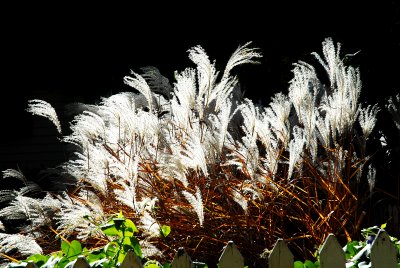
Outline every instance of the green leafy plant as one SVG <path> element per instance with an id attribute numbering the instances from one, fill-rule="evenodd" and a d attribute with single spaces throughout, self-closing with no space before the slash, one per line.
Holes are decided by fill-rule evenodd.
<path id="1" fill-rule="evenodd" d="M 134 223 L 129 219 L 125 218 L 121 211 L 120 213 L 111 218 L 107 223 L 100 226 L 99 227 L 104 235 L 110 238 L 111 241 L 103 247 L 98 249 L 90 250 L 83 248 L 80 242 L 75 240 L 70 242 L 62 237 L 61 240 L 61 251 L 55 252 L 48 255 L 36 254 L 32 255 L 25 260 L 18 263 L 12 263 L 6 266 L 10 268 L 25 267 L 29 260 L 33 262 L 39 267 L 49 267 L 62 268 L 71 266 L 79 256 L 84 256 L 91 267 L 101 267 L 106 268 L 115 267 L 122 263 L 129 251 L 133 251 L 138 258 L 144 263 L 142 267 L 149 268 L 167 268 L 169 264 L 163 266 L 157 260 L 148 260 L 143 258 L 141 245 L 138 238 L 134 235 L 139 232 Z M 171 230 L 169 226 L 163 225 L 160 231 L 164 237 L 168 236 Z"/>

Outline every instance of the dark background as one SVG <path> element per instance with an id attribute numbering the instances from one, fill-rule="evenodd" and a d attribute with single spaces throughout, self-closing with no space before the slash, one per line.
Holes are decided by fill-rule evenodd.
<path id="1" fill-rule="evenodd" d="M 230 3 L 237 10 L 225 9 L 216 9 L 214 5 L 205 5 L 198 11 L 196 6 L 181 10 L 176 8 L 174 14 L 162 9 L 154 12 L 151 2 L 149 7 L 120 7 L 126 14 L 120 15 L 111 9 L 100 13 L 92 9 L 83 11 L 79 8 L 73 8 L 64 13 L 65 7 L 42 7 L 41 12 L 25 7 L 16 7 L 12 10 L 4 9 L 5 16 L 2 23 L 0 84 L 2 90 L 0 110 L 1 123 L 0 138 L 0 169 L 18 168 L 27 173 L 58 164 L 67 158 L 64 147 L 58 141 L 57 133 L 48 121 L 29 114 L 25 111 L 28 100 L 36 98 L 48 101 L 56 108 L 62 120 L 69 119 L 65 112 L 65 105 L 74 102 L 98 103 L 100 97 L 131 89 L 123 84 L 123 77 L 133 70 L 139 72 L 141 67 L 150 65 L 158 67 L 162 74 L 173 81 L 173 72 L 193 65 L 187 57 L 187 49 L 200 44 L 206 51 L 212 60 L 216 60 L 219 69 L 223 69 L 229 57 L 237 47 L 253 40 L 253 46 L 259 48 L 264 56 L 260 65 L 248 65 L 239 67 L 237 71 L 245 96 L 267 105 L 272 95 L 280 91 L 287 93 L 288 83 L 291 78 L 292 63 L 301 60 L 317 63 L 310 53 L 314 51 L 321 53 L 321 43 L 327 37 L 332 37 L 334 41 L 342 43 L 342 55 L 361 51 L 350 62 L 360 67 L 363 81 L 362 102 L 383 104 L 386 99 L 400 91 L 400 17 L 398 1 L 381 1 L 369 4 L 337 1 L 321 5 L 309 4 L 305 2 L 272 4 L 266 7 L 250 2 Z M 65 133 L 68 129 L 68 122 L 62 121 Z"/>

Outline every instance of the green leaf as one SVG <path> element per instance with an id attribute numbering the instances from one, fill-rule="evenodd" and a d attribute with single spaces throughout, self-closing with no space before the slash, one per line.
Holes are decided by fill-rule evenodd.
<path id="1" fill-rule="evenodd" d="M 380 226 L 381 229 L 385 229 L 387 225 L 387 223 L 385 223 Z"/>
<path id="2" fill-rule="evenodd" d="M 90 253 L 89 253 L 87 257 L 86 258 L 89 263 L 90 263 L 101 260 L 102 259 L 106 257 L 106 256 L 105 252 L 101 251 L 94 251 Z"/>
<path id="3" fill-rule="evenodd" d="M 101 229 L 104 234 L 108 236 L 118 236 L 122 238 L 123 236 L 122 231 L 118 230 L 115 225 L 114 221 L 113 220 L 108 223 L 104 225 L 100 226 Z"/>
<path id="4" fill-rule="evenodd" d="M 66 266 L 70 261 L 67 257 L 65 257 L 61 258 L 57 263 L 57 266 L 56 267 L 62 268 Z"/>
<path id="5" fill-rule="evenodd" d="M 129 219 L 126 219 L 125 222 L 125 226 L 126 228 L 125 233 L 126 231 L 126 236 L 133 236 L 133 232 L 134 233 L 138 232 L 138 230 L 134 223 Z M 132 233 L 132 235 L 129 234 Z M 127 233 L 128 231 L 128 235 Z"/>
<path id="6" fill-rule="evenodd" d="M 68 263 L 71 261 L 76 259 L 82 252 L 82 247 L 79 241 L 73 240 L 72 242 L 68 243 L 66 241 L 62 240 L 61 247 L 64 256 L 60 260 L 58 263 L 59 263 L 59 267 L 63 267 Z"/>
<path id="7" fill-rule="evenodd" d="M 117 218 L 121 218 L 125 219 L 124 214 L 123 216 L 122 210 L 120 210 L 117 216 Z"/>
<path id="8" fill-rule="evenodd" d="M 120 263 L 122 263 L 124 260 L 127 253 L 128 252 L 126 252 L 122 250 L 119 252 L 119 253 L 117 262 Z"/>
<path id="9" fill-rule="evenodd" d="M 39 254 L 35 254 L 28 257 L 26 261 L 32 261 L 37 265 L 35 266 L 40 267 L 47 262 L 50 257 L 51 256 L 47 256 Z"/>
<path id="10" fill-rule="evenodd" d="M 112 258 L 115 256 L 118 251 L 119 247 L 119 245 L 114 241 L 113 241 L 109 243 L 104 247 L 104 252 L 107 257 Z"/>
<path id="11" fill-rule="evenodd" d="M 294 264 L 294 268 L 304 268 L 304 266 L 303 262 L 299 261 L 295 261 Z"/>
<path id="12" fill-rule="evenodd" d="M 355 247 L 359 245 L 359 242 L 357 241 L 351 241 L 347 243 L 346 248 L 345 254 L 346 258 L 346 259 L 350 259 L 356 255 L 359 250 Z"/>
<path id="13" fill-rule="evenodd" d="M 164 237 L 166 237 L 170 234 L 171 230 L 170 226 L 164 225 L 161 227 L 161 232 Z"/>
<path id="14" fill-rule="evenodd" d="M 64 255 L 67 255 L 68 254 L 69 246 L 69 245 L 66 241 L 62 240 L 61 243 L 61 249 Z"/>
<path id="15" fill-rule="evenodd" d="M 119 231 L 121 231 L 124 227 L 123 223 L 125 222 L 125 218 L 114 218 L 113 221 L 115 225 L 115 228 Z"/>
<path id="16" fill-rule="evenodd" d="M 316 268 L 313 262 L 309 260 L 306 260 L 304 263 L 304 267 L 307 268 Z"/>
<path id="17" fill-rule="evenodd" d="M 169 263 L 165 263 L 163 266 L 163 268 L 171 268 L 171 264 Z"/>
<path id="18" fill-rule="evenodd" d="M 73 240 L 70 245 L 70 256 L 73 257 L 75 256 L 77 258 L 82 252 L 82 246 L 80 242 L 76 240 Z"/>
<path id="19" fill-rule="evenodd" d="M 133 248 L 133 244 L 132 243 L 131 237 L 124 237 L 121 242 L 122 242 L 122 246 L 128 246 L 128 248 Z"/>
<path id="20" fill-rule="evenodd" d="M 132 246 L 135 254 L 140 258 L 142 258 L 142 254 L 141 247 L 139 243 L 139 240 L 135 237 L 130 237 L 131 243 Z"/>

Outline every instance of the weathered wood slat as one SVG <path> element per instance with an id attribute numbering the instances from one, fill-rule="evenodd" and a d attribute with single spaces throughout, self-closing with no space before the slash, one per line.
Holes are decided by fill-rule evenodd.
<path id="1" fill-rule="evenodd" d="M 73 264 L 73 268 L 88 268 L 90 267 L 87 261 L 84 256 L 79 256 L 76 261 L 74 265 Z"/>
<path id="2" fill-rule="evenodd" d="M 282 239 L 278 239 L 278 240 L 274 246 L 273 249 L 268 258 L 269 268 L 293 268 L 293 259 L 294 259 L 293 255 L 289 249 L 288 248 L 286 244 Z"/>
<path id="3" fill-rule="evenodd" d="M 389 236 L 384 230 L 380 230 L 377 235 L 377 236 L 373 242 L 371 248 L 371 268 L 397 268 L 397 262 L 396 258 L 397 252 L 395 247 L 391 241 Z"/>
<path id="4" fill-rule="evenodd" d="M 73 268 L 88 268 L 90 267 L 88 262 L 87 261 L 84 256 L 79 256 L 76 260 L 75 264 L 74 264 Z"/>
<path id="5" fill-rule="evenodd" d="M 37 268 L 37 267 L 33 261 L 29 261 L 27 265 L 24 267 L 29 268 Z"/>
<path id="6" fill-rule="evenodd" d="M 336 238 L 333 234 L 329 234 L 329 235 L 325 241 L 320 251 L 320 267 L 323 268 L 332 268 L 345 267 L 346 262 L 344 253 L 341 247 Z"/>
<path id="7" fill-rule="evenodd" d="M 141 262 L 139 258 L 134 252 L 130 250 L 125 257 L 123 262 L 121 263 L 120 268 L 142 268 L 142 266 Z"/>
<path id="8" fill-rule="evenodd" d="M 229 241 L 227 245 L 226 245 L 222 254 L 219 260 L 219 268 L 243 268 L 244 266 L 244 259 L 243 257 L 237 248 L 233 241 Z"/>
<path id="9" fill-rule="evenodd" d="M 173 260 L 171 264 L 171 268 L 193 268 L 194 266 L 192 261 L 190 257 L 183 248 L 179 248 L 175 255 Z"/>

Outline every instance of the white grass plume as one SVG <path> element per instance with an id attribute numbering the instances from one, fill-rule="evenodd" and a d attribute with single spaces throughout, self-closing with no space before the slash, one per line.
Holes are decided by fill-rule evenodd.
<path id="1" fill-rule="evenodd" d="M 140 75 L 136 73 L 132 72 L 133 76 L 135 77 L 125 76 L 124 78 L 124 82 L 128 85 L 138 90 L 145 97 L 148 104 L 148 106 L 151 112 L 153 109 L 153 96 L 150 88 L 145 79 Z"/>
<path id="2" fill-rule="evenodd" d="M 12 169 L 7 169 L 3 171 L 2 170 L 3 176 L 3 178 L 15 178 L 21 181 L 25 184 L 27 183 L 27 180 L 25 176 L 20 170 Z"/>
<path id="3" fill-rule="evenodd" d="M 263 57 L 261 53 L 257 51 L 257 49 L 248 47 L 250 46 L 252 42 L 247 42 L 244 46 L 239 46 L 230 58 L 226 66 L 222 79 L 228 78 L 232 69 L 235 67 L 239 65 L 251 63 L 252 64 L 260 63 L 255 59 Z"/>
<path id="4" fill-rule="evenodd" d="M 196 191 L 195 195 L 187 191 L 182 191 L 182 193 L 191 206 L 196 213 L 199 221 L 200 226 L 202 226 L 204 221 L 204 212 L 202 199 L 200 190 L 197 185 L 196 187 Z"/>
<path id="5" fill-rule="evenodd" d="M 42 254 L 43 252 L 42 248 L 38 245 L 34 238 L 33 238 L 29 236 L 18 234 L 10 234 L 0 233 L 0 252 L 5 254 L 9 254 L 12 250 L 18 249 L 16 250 L 21 254 L 25 256 L 29 256 L 35 254 Z"/>
<path id="6" fill-rule="evenodd" d="M 232 189 L 232 193 L 233 199 L 236 203 L 240 205 L 240 206 L 247 215 L 248 212 L 248 202 L 244 196 L 240 193 L 240 190 L 236 189 Z"/>
<path id="7" fill-rule="evenodd" d="M 385 106 L 387 109 L 391 114 L 395 124 L 398 130 L 400 130 L 400 94 L 397 94 L 394 98 L 390 97 L 387 104 Z"/>
<path id="8" fill-rule="evenodd" d="M 339 55 L 340 55 L 341 44 L 339 43 L 335 46 L 334 42 L 333 42 L 332 38 L 327 38 L 322 42 L 323 48 L 323 53 L 324 59 L 318 54 L 315 52 L 312 53 L 318 60 L 320 63 L 325 69 L 329 77 L 331 85 L 331 87 L 335 87 L 337 80 L 337 76 L 339 73 L 342 66 L 342 62 Z"/>
<path id="9" fill-rule="evenodd" d="M 197 65 L 198 87 L 199 85 L 198 91 L 198 95 L 206 107 L 208 104 L 208 97 L 216 81 L 217 77 L 217 73 L 215 68 L 215 64 L 210 62 L 209 57 L 201 46 L 197 46 L 188 50 L 189 54 L 189 58 Z"/>
<path id="10" fill-rule="evenodd" d="M 60 134 L 62 134 L 61 125 L 56 112 L 52 105 L 45 101 L 36 99 L 34 99 L 28 101 L 28 106 L 27 111 L 35 115 L 43 116 L 44 117 L 48 119 L 56 126 L 57 130 Z"/>
<path id="11" fill-rule="evenodd" d="M 293 139 L 290 141 L 289 146 L 289 150 L 290 156 L 289 160 L 288 177 L 286 178 L 290 179 L 292 176 L 295 165 L 301 160 L 303 153 L 303 149 L 306 141 L 304 137 L 304 131 L 303 129 L 296 126 L 295 126 L 293 130 Z"/>
<path id="12" fill-rule="evenodd" d="M 376 123 L 377 119 L 376 117 L 379 110 L 379 109 L 377 105 L 372 106 L 370 105 L 366 108 L 361 108 L 359 111 L 359 122 L 365 139 L 369 139 L 368 138 L 372 131 Z"/>
<path id="13" fill-rule="evenodd" d="M 61 203 L 60 210 L 55 217 L 58 222 L 58 226 L 57 228 L 60 232 L 60 234 L 68 237 L 73 233 L 77 232 L 77 238 L 84 240 L 91 237 L 103 237 L 102 233 L 97 226 L 106 222 L 106 218 L 104 214 L 101 202 L 97 196 L 93 192 L 87 191 L 81 191 L 79 194 L 79 199 L 75 199 L 73 200 L 66 196 L 60 198 Z"/>

